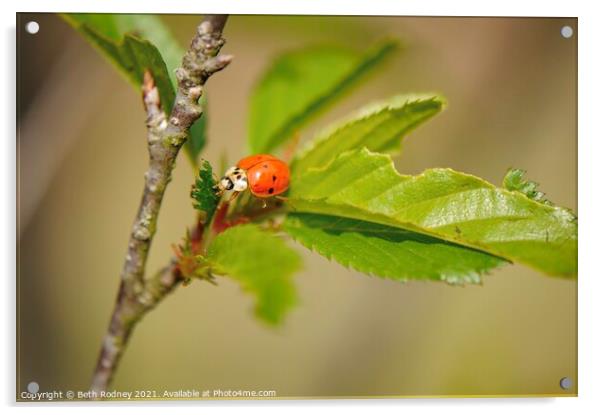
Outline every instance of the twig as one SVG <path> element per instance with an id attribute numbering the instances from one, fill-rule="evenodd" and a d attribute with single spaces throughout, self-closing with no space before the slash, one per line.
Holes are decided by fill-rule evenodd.
<path id="1" fill-rule="evenodd" d="M 177 155 L 188 136 L 190 126 L 202 115 L 202 109 L 198 103 L 206 81 L 214 73 L 226 67 L 233 60 L 231 55 L 217 55 L 224 43 L 222 32 L 227 19 L 227 15 L 209 15 L 203 19 L 176 73 L 178 85 L 174 106 L 168 119 L 162 108 L 158 92 L 150 72 L 145 73 L 143 87 L 143 98 L 147 114 L 149 166 L 145 176 L 145 184 L 142 198 L 131 233 L 117 298 L 108 330 L 104 338 L 91 385 L 91 390 L 98 392 L 106 390 L 116 369 L 132 331 L 137 322 L 181 282 L 182 278 L 174 261 L 145 282 L 144 276 L 146 263 L 164 194 L 171 177 Z"/>

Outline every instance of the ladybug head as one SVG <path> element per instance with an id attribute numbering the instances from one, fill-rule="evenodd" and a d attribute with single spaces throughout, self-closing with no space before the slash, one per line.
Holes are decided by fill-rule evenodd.
<path id="1" fill-rule="evenodd" d="M 248 188 L 248 184 L 246 172 L 242 169 L 238 167 L 232 167 L 227 170 L 225 174 L 220 180 L 218 184 L 221 191 L 228 191 L 232 190 L 236 192 L 240 192 L 244 191 Z"/>

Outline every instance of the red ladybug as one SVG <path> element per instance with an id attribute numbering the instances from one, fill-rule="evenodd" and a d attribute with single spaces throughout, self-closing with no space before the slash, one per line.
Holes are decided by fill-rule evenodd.
<path id="1" fill-rule="evenodd" d="M 217 184 L 220 193 L 232 190 L 235 195 L 248 189 L 255 196 L 259 198 L 266 198 L 284 193 L 288 189 L 290 177 L 290 172 L 287 164 L 283 161 L 271 155 L 263 154 L 258 154 L 241 159 L 236 166 L 229 168 Z"/>

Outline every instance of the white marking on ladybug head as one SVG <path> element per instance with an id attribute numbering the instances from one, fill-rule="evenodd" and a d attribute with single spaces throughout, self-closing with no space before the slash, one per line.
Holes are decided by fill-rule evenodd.
<path id="1" fill-rule="evenodd" d="M 230 190 L 233 188 L 233 184 L 230 179 L 224 177 L 219 181 L 218 186 L 221 191 L 225 191 Z"/>
<path id="2" fill-rule="evenodd" d="M 248 188 L 248 184 L 246 172 L 242 169 L 238 167 L 232 167 L 227 170 L 225 174 L 220 181 L 219 186 L 223 190 L 232 190 L 236 192 L 240 192 L 244 191 Z"/>

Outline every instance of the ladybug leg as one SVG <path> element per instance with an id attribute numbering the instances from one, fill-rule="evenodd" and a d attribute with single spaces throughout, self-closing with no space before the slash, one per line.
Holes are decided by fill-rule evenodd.
<path id="1" fill-rule="evenodd" d="M 242 192 L 238 192 L 234 191 L 231 196 L 229 200 L 227 201 L 231 202 L 236 199 L 236 197 Z"/>
<path id="2" fill-rule="evenodd" d="M 262 207 L 264 210 L 267 206 L 267 203 L 265 199 L 261 199 Z"/>
<path id="3" fill-rule="evenodd" d="M 289 200 L 289 198 L 284 196 L 273 196 L 277 199 L 283 202 L 288 202 Z"/>
<path id="4" fill-rule="evenodd" d="M 219 184 L 219 183 L 218 179 L 217 179 L 214 174 L 214 179 L 216 183 L 216 184 L 212 186 L 212 189 L 215 195 L 221 198 L 224 192 L 224 190 Z"/>

